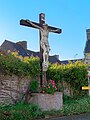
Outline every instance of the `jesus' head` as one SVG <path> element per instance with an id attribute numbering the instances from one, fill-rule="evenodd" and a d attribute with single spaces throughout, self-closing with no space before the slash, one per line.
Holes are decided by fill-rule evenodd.
<path id="1" fill-rule="evenodd" d="M 46 30 L 48 29 L 48 24 L 43 24 L 43 29 Z"/>

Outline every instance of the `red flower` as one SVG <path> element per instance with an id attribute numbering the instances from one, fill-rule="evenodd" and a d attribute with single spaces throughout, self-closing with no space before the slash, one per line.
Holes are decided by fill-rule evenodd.
<path id="1" fill-rule="evenodd" d="M 46 91 L 42 91 L 43 95 L 45 92 Z"/>

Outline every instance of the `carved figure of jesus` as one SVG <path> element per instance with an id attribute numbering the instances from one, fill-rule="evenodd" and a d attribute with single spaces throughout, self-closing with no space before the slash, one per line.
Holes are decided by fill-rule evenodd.
<path id="1" fill-rule="evenodd" d="M 41 32 L 41 39 L 40 44 L 43 50 L 43 71 L 46 71 L 48 67 L 48 62 L 49 56 L 50 48 L 48 40 L 49 32 L 59 31 L 57 30 L 59 29 L 55 30 L 48 29 L 48 25 L 47 24 L 43 24 L 43 26 L 41 27 L 35 24 L 34 24 L 29 20 L 26 21 L 29 23 L 34 27 L 38 28 Z"/>

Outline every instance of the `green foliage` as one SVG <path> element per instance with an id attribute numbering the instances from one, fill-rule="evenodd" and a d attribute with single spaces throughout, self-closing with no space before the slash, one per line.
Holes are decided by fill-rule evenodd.
<path id="1" fill-rule="evenodd" d="M 86 93 L 85 92 L 81 90 L 82 86 L 84 86 L 88 85 L 87 74 L 87 65 L 81 62 L 78 61 L 74 63 L 69 63 L 69 64 L 65 66 L 63 74 L 63 80 L 69 83 L 70 83 L 72 90 L 73 88 L 74 94 L 74 95 L 78 95 Z"/>
<path id="2" fill-rule="evenodd" d="M 70 63 L 66 65 L 54 64 L 49 64 L 49 67 L 47 71 L 47 79 L 50 80 L 50 79 L 55 80 L 55 83 L 58 84 L 63 82 L 64 81 L 69 83 L 74 92 L 74 95 L 81 95 L 86 94 L 86 92 L 81 90 L 81 87 L 87 85 L 88 85 L 87 74 L 87 65 L 85 64 L 81 61 L 82 62 L 78 61 L 74 63 L 70 62 L 68 62 Z M 0 70 L 4 71 L 6 73 L 12 75 L 10 74 L 15 74 L 19 76 L 26 76 L 30 77 L 34 79 L 41 74 L 40 65 L 40 61 L 38 57 L 32 57 L 34 56 L 29 57 L 25 56 L 27 57 L 18 56 L 18 54 L 19 53 L 15 52 L 12 54 L 8 54 L 7 56 L 3 55 L 0 55 Z M 64 87 L 62 86 L 61 86 L 62 88 Z"/>
<path id="3" fill-rule="evenodd" d="M 5 107 L 0 106 L 0 120 L 33 120 L 35 118 L 39 118 L 37 117 L 42 116 L 42 113 L 40 109 L 37 105 L 30 104 L 26 104 L 20 103 L 18 105 L 17 103 L 14 107 L 14 105 L 10 106 L 3 106 Z"/>
<path id="4" fill-rule="evenodd" d="M 70 115 L 77 114 L 84 113 L 88 112 L 86 113 L 90 112 L 90 97 L 86 96 L 85 97 L 74 100 L 69 100 L 69 102 L 66 102 L 66 103 L 63 108 L 62 111 L 64 114 L 65 115 Z"/>
<path id="5" fill-rule="evenodd" d="M 64 106 L 63 106 L 62 110 L 54 111 L 55 110 L 51 111 L 44 112 L 45 117 L 46 115 L 55 116 L 53 117 L 58 116 L 64 116 L 73 115 L 85 113 L 90 113 L 90 96 L 86 96 L 79 98 L 77 96 L 77 99 L 72 99 L 71 97 L 67 96 L 68 97 L 65 96 Z"/>
<path id="6" fill-rule="evenodd" d="M 56 83 L 58 83 L 58 81 L 62 82 L 63 72 L 63 65 L 60 65 L 56 63 L 55 64 L 51 64 L 53 65 L 49 64 L 49 67 L 47 71 L 47 79 L 50 79 L 55 80 Z"/>
<path id="7" fill-rule="evenodd" d="M 24 60 L 23 61 L 28 64 L 29 72 L 30 70 L 30 76 L 31 74 L 33 78 L 36 78 L 36 76 L 40 75 L 40 61 L 38 57 L 35 57 L 32 56 L 28 57 L 24 57 Z"/>
<path id="8" fill-rule="evenodd" d="M 74 95 L 81 95 L 86 94 L 86 92 L 81 90 L 81 87 L 87 85 L 88 85 L 87 74 L 87 64 L 86 64 L 81 61 L 82 62 L 78 61 L 74 63 L 70 62 L 68 63 L 70 64 L 64 65 L 60 65 L 56 64 L 50 65 L 48 70 L 47 73 L 47 78 L 50 79 L 54 79 L 57 84 L 61 82 L 62 83 L 64 81 L 69 83 L 74 92 Z"/>
<path id="9" fill-rule="evenodd" d="M 31 56 L 33 57 L 24 57 L 24 58 L 19 56 L 15 56 L 10 54 L 6 56 L 2 55 L 0 55 L 0 69 L 4 71 L 5 73 L 10 74 L 15 74 L 19 76 L 27 76 L 35 78 L 37 78 L 35 77 L 40 75 L 40 69 L 39 58 L 35 57 Z"/>
<path id="10" fill-rule="evenodd" d="M 38 81 L 34 80 L 30 83 L 29 90 L 32 92 L 38 92 Z"/>
<path id="11" fill-rule="evenodd" d="M 34 120 L 36 118 L 41 118 L 42 120 L 42 117 L 47 116 L 51 115 L 50 116 L 50 117 L 53 116 L 55 117 L 60 116 L 72 115 L 84 113 L 89 113 L 90 111 L 90 96 L 85 96 L 80 98 L 80 97 L 78 98 L 77 96 L 77 99 L 72 99 L 71 97 L 65 96 L 63 97 L 65 97 L 64 101 L 64 105 L 62 109 L 62 110 L 55 111 L 53 110 L 51 111 L 41 112 L 40 108 L 36 105 L 29 104 L 25 104 L 21 103 L 15 105 L 9 106 L 0 106 L 0 120 Z"/>

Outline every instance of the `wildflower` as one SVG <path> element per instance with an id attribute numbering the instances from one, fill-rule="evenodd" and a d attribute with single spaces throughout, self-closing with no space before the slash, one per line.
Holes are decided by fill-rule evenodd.
<path id="1" fill-rule="evenodd" d="M 50 80 L 51 84 L 53 80 Z"/>
<path id="2" fill-rule="evenodd" d="M 54 88 L 55 86 L 56 85 L 51 86 Z"/>
<path id="3" fill-rule="evenodd" d="M 43 85 L 42 89 L 42 93 L 54 94 L 55 91 L 56 93 L 57 89 L 56 84 L 54 80 L 50 80 L 47 84 Z"/>
<path id="4" fill-rule="evenodd" d="M 58 90 L 57 86 L 56 88 L 55 86 L 56 92 Z"/>

